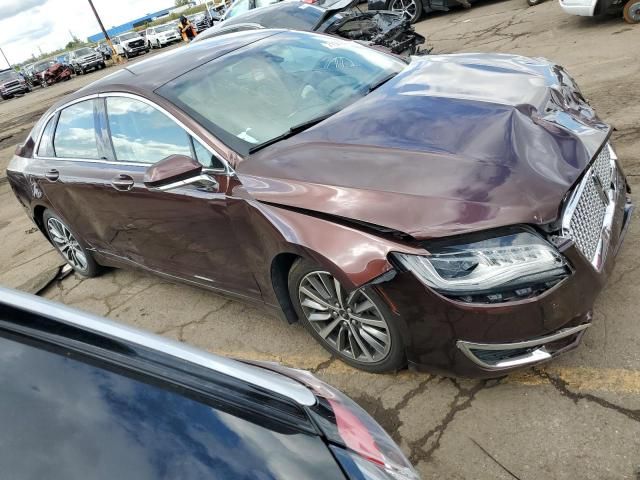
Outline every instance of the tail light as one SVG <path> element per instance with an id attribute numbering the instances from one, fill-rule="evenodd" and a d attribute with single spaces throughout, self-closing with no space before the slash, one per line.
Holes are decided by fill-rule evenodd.
<path id="1" fill-rule="evenodd" d="M 308 409 L 311 415 L 327 438 L 331 442 L 330 449 L 351 480 L 420 480 L 419 476 L 397 445 L 377 422 L 365 411 L 346 395 L 306 371 L 288 368 L 275 363 L 263 362 L 249 362 L 258 366 L 277 372 L 301 382 L 312 390 L 318 399 L 318 403 Z"/>

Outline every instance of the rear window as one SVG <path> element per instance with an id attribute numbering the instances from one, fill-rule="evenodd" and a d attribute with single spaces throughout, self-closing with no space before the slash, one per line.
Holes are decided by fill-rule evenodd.
<path id="1" fill-rule="evenodd" d="M 292 479 L 342 478 L 323 441 L 312 435 L 270 429 L 214 407 L 204 402 L 118 372 L 80 361 L 75 354 L 50 347 L 46 350 L 0 337 L 0 462 L 3 479 L 83 480 L 186 480 L 215 479 L 219 480 Z"/>

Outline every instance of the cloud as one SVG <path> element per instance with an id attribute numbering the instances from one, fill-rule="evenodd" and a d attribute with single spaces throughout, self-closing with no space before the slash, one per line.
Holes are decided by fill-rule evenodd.
<path id="1" fill-rule="evenodd" d="M 45 21 L 43 24 L 27 26 L 26 28 L 21 28 L 19 35 L 14 35 L 7 38 L 2 42 L 6 45 L 18 42 L 25 42 L 34 41 L 46 37 L 52 33 L 55 27 L 54 23 L 51 21 Z"/>
<path id="2" fill-rule="evenodd" d="M 0 21 L 4 21 L 24 12 L 32 8 L 40 6 L 45 4 L 48 0 L 15 0 L 7 2 L 8 3 L 3 2 L 0 5 Z"/>

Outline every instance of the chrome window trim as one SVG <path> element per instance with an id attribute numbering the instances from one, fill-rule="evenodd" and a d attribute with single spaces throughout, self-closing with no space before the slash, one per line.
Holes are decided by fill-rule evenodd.
<path id="1" fill-rule="evenodd" d="M 229 376 L 283 396 L 303 406 L 312 406 L 316 404 L 316 396 L 302 384 L 283 375 L 238 361 L 206 352 L 176 341 L 87 313 L 29 294 L 0 287 L 0 303 L 24 311 L 30 312 L 58 322 L 146 347 Z"/>
<path id="2" fill-rule="evenodd" d="M 211 168 L 203 167 L 203 172 L 233 176 L 235 172 L 225 159 L 224 159 L 196 134 L 182 122 L 162 107 L 142 96 L 126 92 L 102 92 L 104 93 L 92 94 L 76 99 L 70 101 L 57 108 L 47 116 L 42 128 L 38 135 L 34 150 L 34 158 L 42 160 L 57 160 L 81 162 L 98 163 L 114 165 L 139 166 L 149 167 L 155 163 L 141 162 L 131 162 L 114 160 L 94 159 L 85 159 L 61 157 L 54 157 L 40 156 L 37 154 L 43 135 L 46 126 L 52 117 L 62 110 L 80 102 L 99 98 L 120 97 L 129 98 L 140 101 L 156 109 L 162 113 L 181 128 L 195 140 L 199 142 L 211 155 L 216 157 L 224 166 L 223 168 Z"/>

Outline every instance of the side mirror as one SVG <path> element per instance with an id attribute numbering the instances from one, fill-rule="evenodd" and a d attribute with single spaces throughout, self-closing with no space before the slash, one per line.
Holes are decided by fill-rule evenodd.
<path id="1" fill-rule="evenodd" d="M 146 170 L 144 178 L 144 183 L 147 188 L 154 190 L 165 191 L 196 183 L 208 191 L 218 188 L 218 182 L 212 177 L 202 173 L 202 165 L 195 160 L 185 155 L 171 155 L 151 166 Z"/>

